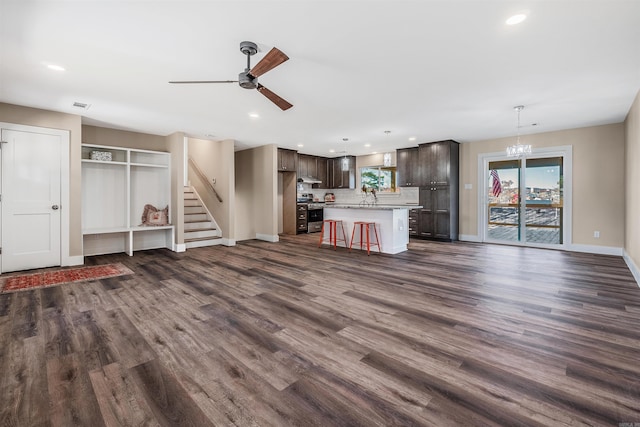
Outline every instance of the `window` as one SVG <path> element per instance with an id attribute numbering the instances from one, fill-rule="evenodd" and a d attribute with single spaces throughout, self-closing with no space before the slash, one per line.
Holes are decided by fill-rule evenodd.
<path id="1" fill-rule="evenodd" d="M 372 167 L 364 167 L 360 169 L 360 188 L 364 187 L 374 189 L 378 192 L 396 192 L 396 167 L 370 166 Z"/>

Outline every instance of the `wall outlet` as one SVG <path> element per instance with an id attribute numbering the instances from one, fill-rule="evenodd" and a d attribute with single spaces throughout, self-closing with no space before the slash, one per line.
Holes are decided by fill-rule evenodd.
<path id="1" fill-rule="evenodd" d="M 472 188 L 472 184 L 466 183 L 464 185 L 464 189 L 467 190 L 471 190 Z"/>
<path id="2" fill-rule="evenodd" d="M 595 238 L 599 238 L 600 236 L 600 232 L 598 231 L 594 231 L 594 233 L 593 237 Z"/>

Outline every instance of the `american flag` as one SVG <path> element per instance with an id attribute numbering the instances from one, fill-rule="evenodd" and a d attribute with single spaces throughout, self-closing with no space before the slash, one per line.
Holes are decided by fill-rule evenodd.
<path id="1" fill-rule="evenodd" d="M 492 184 L 492 194 L 494 197 L 498 197 L 501 193 L 502 191 L 502 187 L 499 176 L 497 170 L 493 169 L 492 171 L 491 169 L 491 176 L 493 181 Z"/>

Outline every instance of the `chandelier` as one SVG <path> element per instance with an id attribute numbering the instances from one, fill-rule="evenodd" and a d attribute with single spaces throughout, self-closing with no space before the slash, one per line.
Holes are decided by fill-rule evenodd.
<path id="1" fill-rule="evenodd" d="M 525 107 L 521 105 L 513 108 L 518 113 L 517 130 L 517 137 L 516 144 L 506 148 L 506 153 L 508 157 L 521 157 L 531 153 L 531 145 L 529 144 L 524 145 L 520 143 L 520 113 Z"/>

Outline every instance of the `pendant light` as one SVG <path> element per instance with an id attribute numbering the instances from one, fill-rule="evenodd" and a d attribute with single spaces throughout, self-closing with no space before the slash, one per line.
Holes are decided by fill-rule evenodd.
<path id="1" fill-rule="evenodd" d="M 389 152 L 385 152 L 383 155 L 383 166 L 386 167 L 390 167 L 392 162 L 392 154 Z M 385 130 L 384 133 L 388 136 L 391 132 L 390 130 Z"/>
<path id="2" fill-rule="evenodd" d="M 506 153 L 508 157 L 514 157 L 519 158 L 532 153 L 531 145 L 529 144 L 524 145 L 520 143 L 520 113 L 525 107 L 521 105 L 513 108 L 517 113 L 517 135 L 516 144 L 506 148 Z"/>
<path id="3" fill-rule="evenodd" d="M 342 158 L 341 165 L 341 170 L 344 172 L 348 172 L 350 169 L 350 163 L 346 153 L 347 153 L 346 148 L 344 151 L 343 149 L 344 157 Z M 345 144 L 345 149 L 346 147 L 346 143 L 348 140 L 348 138 L 344 138 L 342 139 Z"/>

